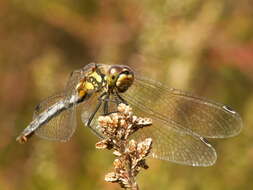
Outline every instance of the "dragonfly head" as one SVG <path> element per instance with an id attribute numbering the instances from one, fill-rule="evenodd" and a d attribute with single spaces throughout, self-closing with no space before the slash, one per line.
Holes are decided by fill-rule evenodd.
<path id="1" fill-rule="evenodd" d="M 129 67 L 120 65 L 114 65 L 116 66 L 111 66 L 108 72 L 108 80 L 107 78 L 108 86 L 111 88 L 115 88 L 121 93 L 125 92 L 132 84 L 134 80 L 134 73 Z"/>

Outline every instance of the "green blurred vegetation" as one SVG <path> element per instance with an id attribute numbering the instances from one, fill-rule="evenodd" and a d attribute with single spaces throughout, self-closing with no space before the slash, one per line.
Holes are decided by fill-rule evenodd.
<path id="1" fill-rule="evenodd" d="M 22 145 L 15 142 L 15 138 L 22 129 L 31 121 L 34 107 L 41 100 L 63 88 L 71 71 L 82 67 L 91 62 L 122 64 L 127 64 L 151 78 L 161 81 L 169 86 L 191 91 L 198 94 L 232 106 L 242 115 L 245 127 L 241 134 L 235 138 L 212 141 L 218 153 L 218 159 L 215 166 L 207 168 L 194 168 L 156 160 L 149 160 L 150 169 L 141 173 L 138 179 L 141 189 L 170 189 L 179 190 L 186 189 L 225 190 L 252 189 L 253 185 L 253 70 L 253 0 L 204 0 L 155 0 L 126 1 L 108 0 L 40 0 L 32 1 L 10 0 L 0 0 L 0 7 L 0 99 L 1 103 L 0 110 L 1 125 L 0 130 L 0 189 L 6 190 L 23 189 L 29 190 L 52 189 L 57 190 L 80 189 L 120 189 L 117 185 L 104 182 L 104 176 L 111 168 L 112 156 L 109 152 L 95 150 L 94 144 L 98 139 L 79 122 L 79 127 L 69 143 L 50 142 L 34 137 L 29 143 Z"/>

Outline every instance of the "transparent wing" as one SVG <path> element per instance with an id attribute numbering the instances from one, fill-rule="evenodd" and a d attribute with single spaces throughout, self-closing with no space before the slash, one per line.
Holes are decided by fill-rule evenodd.
<path id="1" fill-rule="evenodd" d="M 54 117 L 44 125 L 39 128 L 35 131 L 35 134 L 43 138 L 50 140 L 67 141 L 73 134 L 76 128 L 76 110 L 74 105 L 73 107 L 67 110 L 62 111 L 62 112 Z M 60 94 L 57 94 L 50 97 L 41 102 L 36 108 L 35 112 L 34 113 L 34 119 L 41 113 L 46 110 L 51 106 L 55 104 L 60 101 L 65 100 L 66 97 L 64 92 Z"/>
<path id="2" fill-rule="evenodd" d="M 100 93 L 94 93 L 87 101 L 87 102 L 81 104 L 80 107 L 82 107 L 82 110 L 81 119 L 85 126 L 87 126 L 88 121 L 91 116 L 92 113 L 94 113 L 99 103 L 99 99 Z M 104 115 L 103 110 L 103 102 L 100 107 L 97 111 L 95 115 L 90 124 L 90 127 L 94 130 L 101 136 L 103 136 L 103 135 L 100 128 L 98 128 L 98 117 L 102 115 Z"/>
<path id="3" fill-rule="evenodd" d="M 35 131 L 35 134 L 43 138 L 50 140 L 67 141 L 73 134 L 76 128 L 76 105 L 75 105 L 70 108 L 66 110 L 63 111 L 54 117 L 44 125 Z M 73 94 L 75 89 L 75 87 L 79 81 L 79 80 L 82 76 L 83 72 L 81 69 L 73 72 L 71 74 L 68 81 L 64 92 L 51 96 L 43 101 L 37 106 L 35 111 L 34 114 L 34 119 L 41 113 L 48 109 L 51 106 L 61 101 L 69 101 L 69 100 Z"/>
<path id="4" fill-rule="evenodd" d="M 151 157 L 163 160 L 174 162 L 180 164 L 195 166 L 209 166 L 214 164 L 217 158 L 216 154 L 215 149 L 202 138 L 186 132 L 184 131 L 179 131 L 174 128 L 175 123 L 169 123 L 161 120 L 157 118 L 152 118 L 152 126 L 144 128 L 134 134 L 133 138 L 138 141 L 151 137 L 153 141 L 151 152 Z M 133 112 L 136 113 L 136 110 Z M 145 117 L 149 117 L 148 115 Z"/>
<path id="5" fill-rule="evenodd" d="M 81 109 L 82 109 L 81 114 L 81 119 L 85 126 L 87 126 L 88 121 L 91 115 L 95 110 L 98 104 L 98 102 L 99 94 L 96 93 L 92 95 L 89 99 L 88 101 L 87 99 L 87 103 L 83 104 L 80 105 Z M 97 112 L 97 113 L 92 121 L 91 126 L 94 127 L 95 127 L 96 119 L 97 121 L 96 117 L 103 114 L 101 110 L 101 107 Z M 102 108 L 102 105 L 101 106 Z"/>
<path id="6" fill-rule="evenodd" d="M 190 94 L 179 90 L 165 88 L 159 83 L 138 77 L 126 93 L 122 94 L 122 97 L 132 104 L 144 111 L 150 113 L 152 116 L 168 122 L 172 121 L 178 124 L 177 126 L 168 126 L 168 128 L 173 127 L 178 130 L 190 131 L 191 132 L 207 138 L 221 138 L 233 136 L 239 133 L 243 125 L 240 116 L 236 112 L 225 106 Z"/>
<path id="7" fill-rule="evenodd" d="M 216 153 L 210 144 L 204 141 L 204 139 L 191 133 L 192 132 L 181 131 L 174 129 L 178 127 L 176 123 L 163 121 L 157 118 L 153 118 L 149 113 L 142 110 L 134 104 L 131 106 L 135 115 L 140 116 L 147 117 L 151 117 L 153 121 L 153 125 L 149 127 L 142 129 L 134 134 L 132 137 L 133 138 L 138 141 L 143 140 L 146 138 L 151 137 L 153 141 L 151 156 L 154 158 L 165 160 L 187 165 L 196 166 L 209 166 L 215 163 L 216 159 Z M 98 100 L 99 94 L 98 94 L 91 97 L 83 107 L 82 116 L 82 120 L 85 125 L 89 118 L 91 113 L 95 110 Z M 103 135 L 98 127 L 97 121 L 97 117 L 103 114 L 103 106 L 101 106 L 94 118 L 91 124 L 91 127 L 100 134 Z M 110 101 L 110 111 L 115 111 L 116 107 L 116 103 L 111 96 Z"/>

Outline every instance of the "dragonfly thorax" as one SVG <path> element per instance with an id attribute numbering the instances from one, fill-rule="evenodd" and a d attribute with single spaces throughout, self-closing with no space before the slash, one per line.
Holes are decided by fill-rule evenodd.
<path id="1" fill-rule="evenodd" d="M 99 91 L 104 87 L 106 86 L 106 82 L 104 78 L 105 75 L 100 71 L 96 65 L 92 68 L 90 72 L 86 73 L 86 75 L 82 78 L 81 78 L 79 82 L 76 86 L 76 90 L 78 94 L 78 96 L 84 98 L 88 97 L 93 93 Z"/>

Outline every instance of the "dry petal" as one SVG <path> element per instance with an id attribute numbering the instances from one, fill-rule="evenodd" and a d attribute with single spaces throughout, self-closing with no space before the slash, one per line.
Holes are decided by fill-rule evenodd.
<path id="1" fill-rule="evenodd" d="M 138 118 L 136 121 L 136 125 L 138 125 L 147 126 L 152 125 L 152 119 L 148 118 Z"/>
<path id="2" fill-rule="evenodd" d="M 111 182 L 115 182 L 119 180 L 117 175 L 113 172 L 109 172 L 111 173 L 106 174 L 105 179 L 105 181 Z"/>
<path id="3" fill-rule="evenodd" d="M 113 163 L 115 168 L 115 169 L 122 168 L 122 161 L 119 159 L 115 159 Z"/>
<path id="4" fill-rule="evenodd" d="M 103 149 L 107 148 L 107 144 L 104 140 L 102 141 L 101 141 L 95 144 L 95 147 L 98 149 Z"/>
<path id="5" fill-rule="evenodd" d="M 121 156 L 122 155 L 119 151 L 115 150 L 114 152 L 113 150 L 113 154 L 116 156 Z"/>
<path id="6" fill-rule="evenodd" d="M 121 103 L 121 104 L 118 105 L 118 108 L 117 108 L 120 113 L 123 113 L 125 111 L 126 105 Z"/>
<path id="7" fill-rule="evenodd" d="M 137 145 L 137 150 L 141 157 L 143 157 L 148 156 L 146 155 L 150 152 L 152 141 L 152 139 L 150 138 L 148 138 L 146 139 Z"/>
<path id="8" fill-rule="evenodd" d="M 128 144 L 129 153 L 130 152 L 136 151 L 137 145 L 137 144 L 135 140 L 130 140 Z"/>

